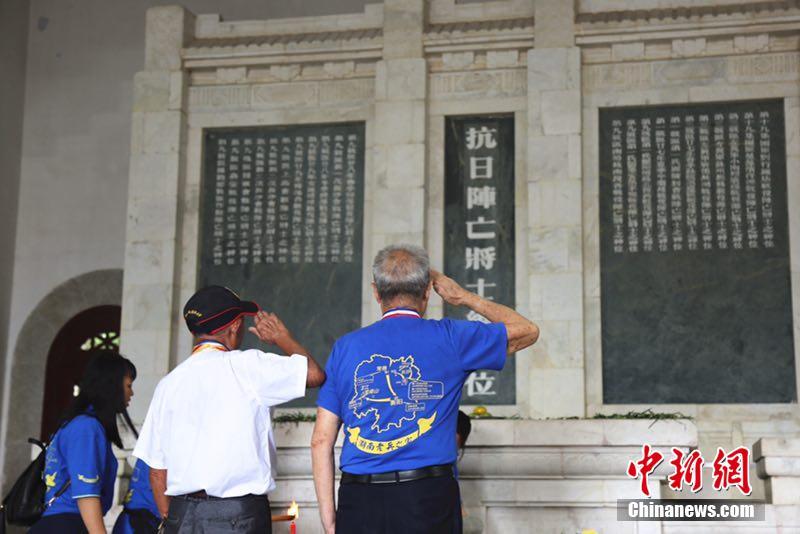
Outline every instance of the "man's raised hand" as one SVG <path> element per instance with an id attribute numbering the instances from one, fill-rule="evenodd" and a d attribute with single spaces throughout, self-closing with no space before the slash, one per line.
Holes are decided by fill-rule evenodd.
<path id="1" fill-rule="evenodd" d="M 433 285 L 433 289 L 440 295 L 443 300 L 449 304 L 457 306 L 464 305 L 465 299 L 469 292 L 464 289 L 455 281 L 438 271 L 431 269 L 430 274 Z"/>
<path id="2" fill-rule="evenodd" d="M 248 328 L 248 330 L 255 335 L 262 341 L 269 344 L 280 345 L 280 342 L 292 336 L 291 335 L 285 325 L 274 313 L 270 313 L 263 311 L 259 311 L 254 318 L 254 326 Z"/>

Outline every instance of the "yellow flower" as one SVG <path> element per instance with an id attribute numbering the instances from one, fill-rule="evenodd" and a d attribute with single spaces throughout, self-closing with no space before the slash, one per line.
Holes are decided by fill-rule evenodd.
<path id="1" fill-rule="evenodd" d="M 476 406 L 473 411 L 473 415 L 479 417 L 483 417 L 488 415 L 488 411 L 486 407 L 482 406 Z"/>

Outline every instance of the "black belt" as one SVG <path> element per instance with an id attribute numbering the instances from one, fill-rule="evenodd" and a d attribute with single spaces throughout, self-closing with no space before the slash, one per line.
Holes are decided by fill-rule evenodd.
<path id="1" fill-rule="evenodd" d="M 205 500 L 212 500 L 245 499 L 250 499 L 257 498 L 266 499 L 268 495 L 261 495 L 249 494 L 241 496 L 231 497 L 226 498 L 213 496 L 207 494 L 204 490 L 182 495 L 175 496 L 178 498 L 188 499 Z"/>
<path id="2" fill-rule="evenodd" d="M 405 482 L 436 477 L 454 476 L 453 466 L 449 464 L 425 467 L 417 469 L 360 475 L 342 472 L 341 483 L 347 484 L 351 483 L 368 484 L 385 484 Z"/>

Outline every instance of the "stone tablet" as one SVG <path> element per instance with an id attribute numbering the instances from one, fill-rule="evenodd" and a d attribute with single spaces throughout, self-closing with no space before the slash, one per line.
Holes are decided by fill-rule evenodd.
<path id="1" fill-rule="evenodd" d="M 600 110 L 600 217 L 603 396 L 606 404 L 694 403 L 786 403 L 796 401 L 787 211 L 787 189 L 783 100 L 609 109 Z"/>
<path id="2" fill-rule="evenodd" d="M 277 313 L 296 337 L 323 366 L 336 338 L 361 326 L 364 177 L 364 124 L 358 123 L 206 130 L 204 142 L 204 167 L 201 194 L 201 225 L 198 287 L 213 284 L 224 285 L 255 301 L 265 310 Z M 298 406 L 314 406 L 317 390 L 310 390 L 308 397 L 288 404 Z M 263 346 L 248 332 L 243 347 Z"/>
<path id="3" fill-rule="evenodd" d="M 514 126 L 513 117 L 478 116 L 446 118 L 445 171 L 445 273 L 469 290 L 496 302 L 515 307 Z M 462 402 L 469 404 L 516 404 L 515 359 L 509 358 L 502 372 L 478 370 L 470 374 L 464 387 Z M 487 321 L 483 317 L 467 309 L 445 305 L 445 316 L 460 319 Z"/>

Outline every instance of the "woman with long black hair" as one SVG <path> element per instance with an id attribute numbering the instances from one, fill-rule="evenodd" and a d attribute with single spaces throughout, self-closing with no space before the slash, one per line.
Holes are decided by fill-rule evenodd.
<path id="1" fill-rule="evenodd" d="M 117 424 L 117 417 L 120 413 L 132 429 L 127 407 L 133 394 L 132 384 L 136 377 L 136 368 L 129 360 L 112 351 L 102 351 L 90 361 L 79 384 L 79 392 L 67 410 L 57 431 L 52 438 L 47 450 L 44 473 L 47 490 L 45 497 L 46 508 L 42 517 L 30 530 L 28 534 L 106 534 L 103 517 L 112 505 L 117 468 L 117 461 L 111 449 L 111 443 L 123 448 Z"/>

